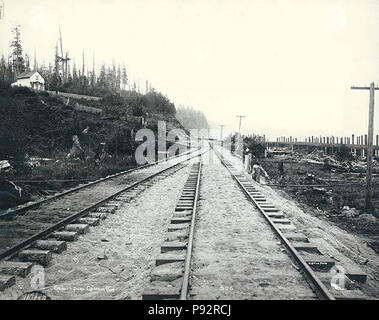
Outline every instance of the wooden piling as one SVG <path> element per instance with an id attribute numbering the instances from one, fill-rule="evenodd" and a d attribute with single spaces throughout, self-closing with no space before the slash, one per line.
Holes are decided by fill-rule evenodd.
<path id="1" fill-rule="evenodd" d="M 370 85 L 370 93 L 369 116 L 369 120 L 368 135 L 365 135 L 367 142 L 367 164 L 366 187 L 366 212 L 373 213 L 372 194 L 372 174 L 373 152 L 373 137 L 374 105 L 374 91 L 375 89 L 373 81 Z"/>

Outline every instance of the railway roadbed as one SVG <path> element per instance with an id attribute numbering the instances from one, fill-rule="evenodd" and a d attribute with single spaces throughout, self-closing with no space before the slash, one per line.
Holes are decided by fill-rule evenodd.
<path id="1" fill-rule="evenodd" d="M 197 299 L 316 299 L 315 295 L 301 274 L 294 266 L 284 247 L 278 240 L 252 203 L 248 201 L 229 173 L 214 154 L 211 164 L 203 163 L 202 185 L 195 231 L 192 265 L 190 299 Z"/>
<path id="2" fill-rule="evenodd" d="M 378 255 L 372 248 L 368 246 L 368 239 L 363 236 L 346 231 L 329 221 L 319 217 L 313 212 L 311 207 L 299 203 L 284 192 L 280 190 L 275 190 L 268 186 L 253 182 L 255 188 L 259 193 L 267 198 L 275 207 L 279 209 L 281 214 L 295 226 L 297 231 L 305 236 L 313 246 L 317 247 L 323 254 L 327 258 L 334 261 L 336 266 L 343 266 L 346 271 L 355 270 L 366 277 L 365 281 L 355 281 L 353 286 L 362 291 L 366 299 L 379 299 L 379 259 Z M 226 149 L 223 156 L 236 168 L 243 169 L 241 160 L 233 156 Z M 247 181 L 252 178 L 245 174 Z M 339 290 L 340 294 L 348 290 Z M 214 148 L 221 150 L 218 146 Z"/>
<path id="3" fill-rule="evenodd" d="M 129 192 L 125 195 L 123 204 L 97 226 L 91 227 L 89 233 L 79 237 L 77 241 L 68 243 L 67 251 L 58 254 L 54 254 L 49 267 L 45 268 L 43 273 L 45 285 L 42 291 L 53 299 L 140 299 L 143 290 L 149 280 L 149 273 L 155 264 L 155 259 L 160 253 L 160 245 L 163 241 L 164 231 L 169 223 L 172 213 L 172 209 L 175 205 L 184 184 L 188 176 L 191 164 L 189 162 L 164 175 L 160 175 L 149 181 L 148 186 L 144 185 L 141 189 Z M 24 279 L 17 279 L 16 285 L 0 293 L 0 299 L 16 299 L 22 294 L 31 290 L 32 279 L 33 275 L 31 274 Z"/>
<path id="4" fill-rule="evenodd" d="M 54 196 L 9 212 L 0 216 L 0 259 L 6 258 L 38 239 L 38 240 L 78 218 L 84 217 L 87 213 L 96 209 L 113 198 L 118 194 L 130 189 L 158 174 L 163 173 L 195 157 L 197 152 L 183 155 L 153 164 L 150 164 L 143 167 L 114 175 L 108 177 L 64 192 Z M 62 238 L 60 234 L 60 240 L 67 240 L 66 237 Z M 79 221 L 75 223 L 86 223 Z"/>

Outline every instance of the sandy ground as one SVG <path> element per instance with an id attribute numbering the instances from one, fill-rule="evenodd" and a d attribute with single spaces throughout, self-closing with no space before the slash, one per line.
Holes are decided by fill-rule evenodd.
<path id="1" fill-rule="evenodd" d="M 81 237 L 78 241 L 68 244 L 68 250 L 58 255 L 54 254 L 51 266 L 45 269 L 45 279 L 46 287 L 43 291 L 53 299 L 140 299 L 144 288 L 149 283 L 149 274 L 155 262 L 156 257 L 160 252 L 160 246 L 182 188 L 188 176 L 190 168 L 189 163 L 175 173 L 171 172 L 164 177 L 154 178 L 154 183 L 136 197 L 125 203 L 114 214 L 110 215 L 97 226 L 91 228 L 89 233 Z M 17 285 L 0 294 L 0 299 L 15 299 L 30 288 L 30 276 L 24 280 L 17 278 Z"/>
<path id="2" fill-rule="evenodd" d="M 283 191 L 279 190 L 277 191 L 267 186 L 255 184 L 257 189 L 270 198 L 270 201 L 285 214 L 298 229 L 301 232 L 307 236 L 312 243 L 316 244 L 321 252 L 327 256 L 334 258 L 337 265 L 344 267 L 357 266 L 367 274 L 367 283 L 359 287 L 368 297 L 379 298 L 379 257 L 371 247 L 367 246 L 367 240 L 365 237 L 350 233 L 338 227 L 332 222 L 322 219 L 314 209 L 304 204 L 299 203 Z M 230 162 L 242 169 L 242 164 L 240 160 L 224 151 L 224 154 Z M 246 177 L 251 178 L 247 174 Z"/>
<path id="3" fill-rule="evenodd" d="M 281 244 L 277 240 L 266 221 L 246 198 L 228 172 L 214 154 L 209 164 L 204 164 L 203 168 L 199 207 L 195 229 L 191 297 L 195 299 L 311 299 L 316 298 L 302 276 L 293 266 L 292 262 Z"/>

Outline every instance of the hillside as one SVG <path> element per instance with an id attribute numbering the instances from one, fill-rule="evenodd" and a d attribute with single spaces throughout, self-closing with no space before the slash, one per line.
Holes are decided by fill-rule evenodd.
<path id="1" fill-rule="evenodd" d="M 145 95 L 134 93 L 125 97 L 117 96 L 108 96 L 99 101 L 89 101 L 81 99 L 70 99 L 64 98 L 44 92 L 38 94 L 26 88 L 11 88 L 7 85 L 0 85 L 0 160 L 8 160 L 14 169 L 10 173 L 3 174 L 1 178 L 11 180 L 89 180 L 94 179 L 135 166 L 134 154 L 137 144 L 134 140 L 134 135 L 137 130 L 143 127 L 141 123 L 141 115 L 147 122 L 146 127 L 156 132 L 158 119 L 167 121 L 167 130 L 176 127 L 181 128 L 180 124 L 175 118 L 175 107 L 168 99 L 157 93 L 149 93 Z M 47 182 L 42 184 L 30 183 L 21 185 L 33 193 L 59 189 L 74 183 L 51 183 Z M 77 134 L 84 153 L 82 160 L 76 157 L 71 159 L 67 158 L 73 145 L 73 138 Z M 76 105 L 100 108 L 103 114 L 95 114 L 74 110 Z M 105 152 L 101 152 L 103 145 Z"/>

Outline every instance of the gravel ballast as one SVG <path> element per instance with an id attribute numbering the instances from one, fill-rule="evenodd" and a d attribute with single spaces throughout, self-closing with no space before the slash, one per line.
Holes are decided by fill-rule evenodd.
<path id="1" fill-rule="evenodd" d="M 196 224 L 194 240 L 192 283 L 191 299 L 312 299 L 316 297 L 302 276 L 294 267 L 284 248 L 278 241 L 268 224 L 251 203 L 246 198 L 229 173 L 214 154 L 210 162 L 203 165 L 202 182 L 201 186 L 199 207 Z"/>
<path id="2" fill-rule="evenodd" d="M 126 202 L 98 226 L 90 228 L 90 232 L 82 236 L 76 242 L 68 243 L 68 250 L 58 255 L 54 254 L 51 265 L 45 269 L 45 278 L 46 288 L 42 291 L 53 299 L 140 299 L 143 291 L 149 280 L 149 274 L 160 252 L 160 248 L 171 217 L 182 188 L 188 176 L 190 168 L 190 163 L 175 173 L 171 172 L 164 177 L 154 178 L 154 183 L 128 202 Z M 30 290 L 31 275 L 24 279 L 18 278 L 16 285 L 0 294 L 0 299 L 17 299 L 21 294 Z"/>

